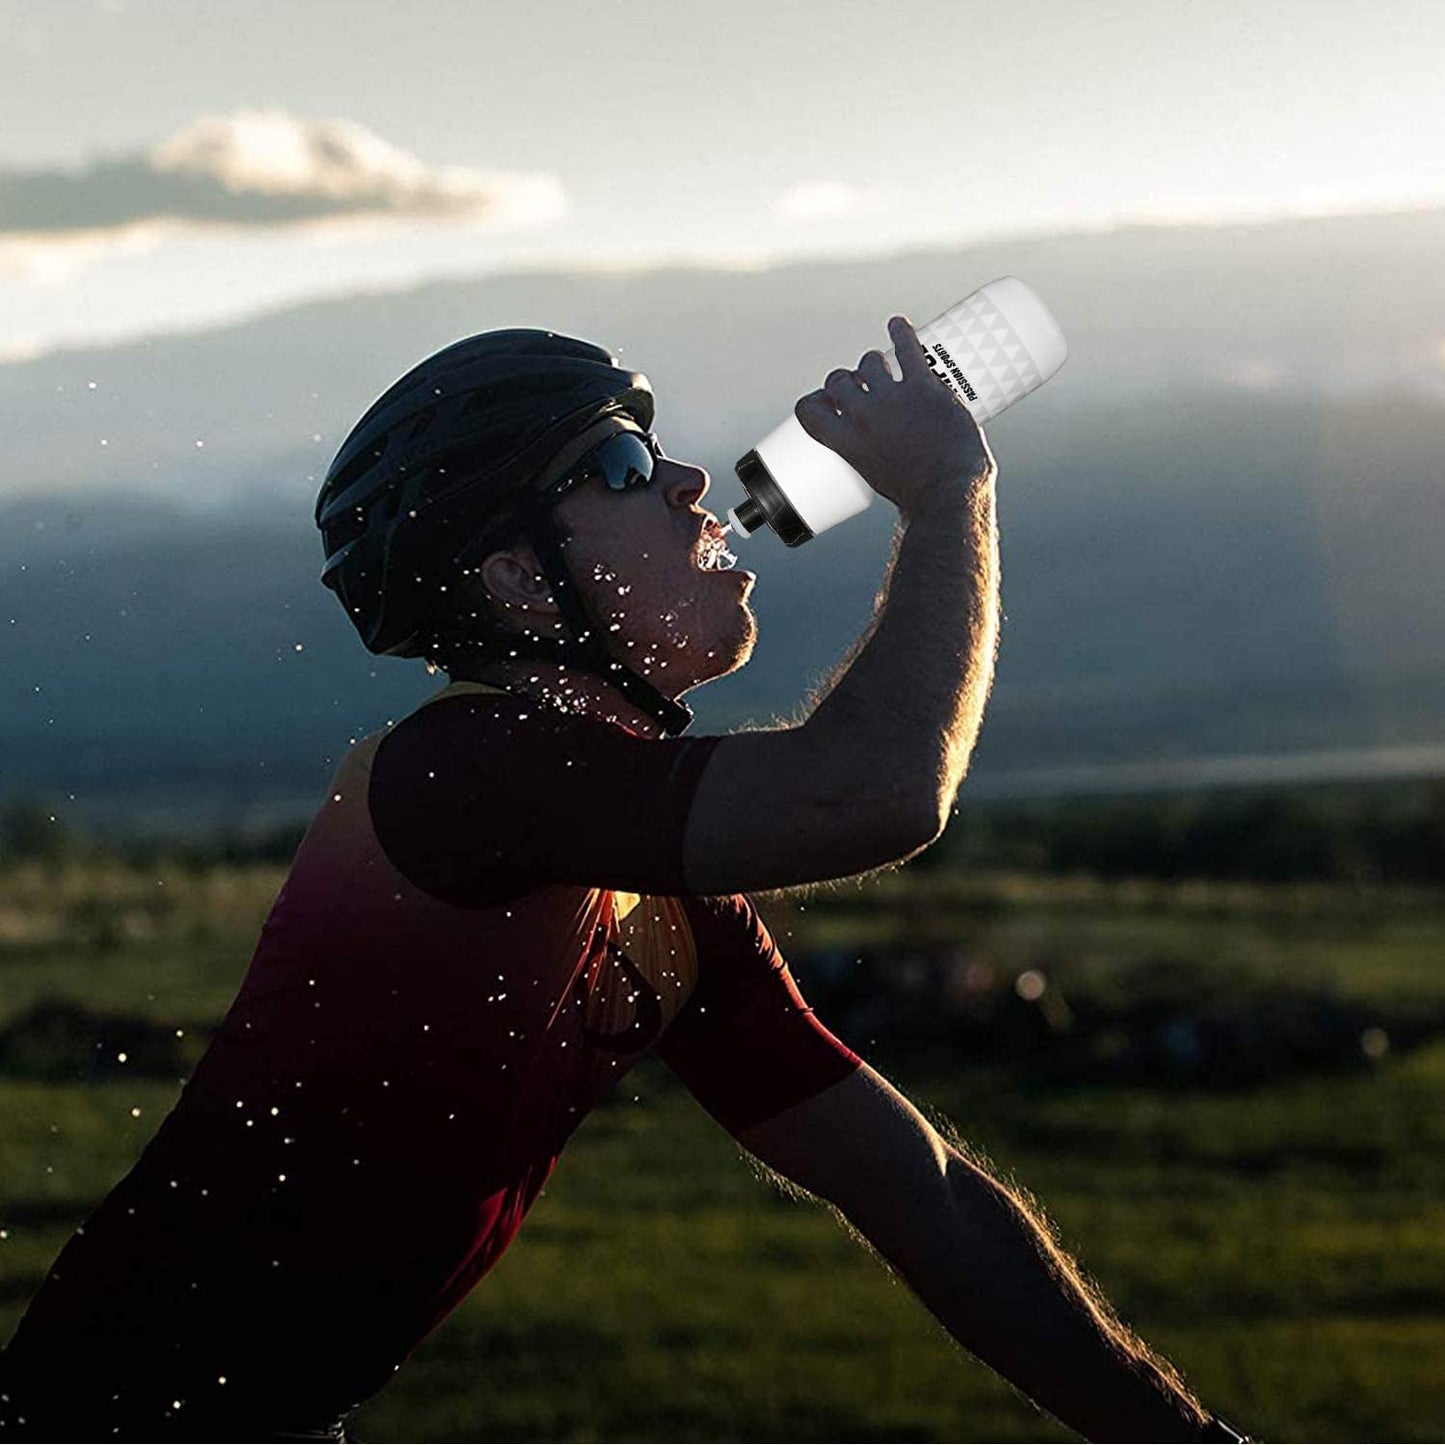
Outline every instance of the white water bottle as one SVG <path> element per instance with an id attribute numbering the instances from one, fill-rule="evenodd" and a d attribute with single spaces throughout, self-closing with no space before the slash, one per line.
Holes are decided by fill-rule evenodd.
<path id="1" fill-rule="evenodd" d="M 980 288 L 916 332 L 932 372 L 981 425 L 1046 382 L 1066 360 L 1067 346 L 1057 322 L 1035 292 L 1016 277 L 1005 276 Z M 727 514 L 736 533 L 748 537 L 766 522 L 788 546 L 794 547 L 870 506 L 876 492 L 842 456 L 810 436 L 792 415 L 736 463 L 735 469 L 749 496 Z M 895 379 L 901 378 L 893 348 L 883 354 Z"/>

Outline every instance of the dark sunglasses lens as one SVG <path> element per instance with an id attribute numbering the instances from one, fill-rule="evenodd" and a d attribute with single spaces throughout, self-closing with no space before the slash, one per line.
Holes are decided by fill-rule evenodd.
<path id="1" fill-rule="evenodd" d="M 610 437 L 595 450 L 592 457 L 593 468 L 602 475 L 608 487 L 614 490 L 623 490 L 651 482 L 654 466 L 653 454 L 641 437 L 634 432 L 623 432 Z"/>

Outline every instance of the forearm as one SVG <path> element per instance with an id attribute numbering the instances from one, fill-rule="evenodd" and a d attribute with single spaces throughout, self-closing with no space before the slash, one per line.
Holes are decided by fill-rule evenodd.
<path id="1" fill-rule="evenodd" d="M 871 1220 L 853 1220 L 961 1345 L 1086 1439 L 1120 1441 L 1179 1441 L 1199 1439 L 1208 1418 L 1171 1369 L 1109 1316 L 1019 1198 L 948 1145 L 942 1188 L 900 1192 L 896 1209 Z"/>
<path id="2" fill-rule="evenodd" d="M 999 637 L 999 546 L 993 481 L 960 482 L 957 489 L 943 492 L 924 509 L 901 521 L 895 549 L 871 625 L 824 688 L 806 723 L 816 733 L 826 733 L 876 781 L 879 768 L 896 768 L 898 787 L 945 821 L 966 770 L 981 724 L 992 681 Z"/>

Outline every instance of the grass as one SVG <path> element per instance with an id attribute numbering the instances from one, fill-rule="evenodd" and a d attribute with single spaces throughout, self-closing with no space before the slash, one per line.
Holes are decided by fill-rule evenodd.
<path id="1" fill-rule="evenodd" d="M 646 1071 L 637 1095 L 589 1120 L 513 1250 L 494 1274 L 357 1421 L 362 1437 L 476 1438 L 917 1440 L 1071 1438 L 959 1351 L 913 1297 L 816 1207 L 784 1199 L 756 1180 L 732 1147 L 658 1071 Z M 1174 1361 L 1209 1402 L 1265 1439 L 1434 1439 L 1440 1431 L 1445 1332 L 1438 1315 L 1445 1274 L 1439 1108 L 1445 1053 L 1436 1051 L 1359 1081 L 1266 1090 L 1246 1102 L 1194 1097 L 1012 1091 L 998 1108 L 1000 1078 L 976 1072 L 904 1084 L 922 1105 L 940 1110 L 1045 1201 L 1066 1242 L 1133 1326 Z M 1251 1119 L 1241 1138 L 1231 1128 L 1231 1113 Z"/>
<path id="2" fill-rule="evenodd" d="M 353 1422 L 357 1439 L 1036 1440 L 1072 1438 L 958 1349 L 908 1290 L 817 1206 L 777 1194 L 658 1064 L 646 1060 L 582 1127 L 510 1252 Z M 1298 1075 L 1233 1092 L 1048 1083 L 1014 1069 L 914 1050 L 896 1040 L 866 1052 L 924 1110 L 942 1116 L 1042 1201 L 1069 1247 L 1132 1326 L 1175 1363 L 1207 1403 L 1259 1438 L 1435 1440 L 1445 1422 L 1445 1042 L 1389 1052 L 1372 1070 Z M 1445 908 L 1429 893 L 1327 889 L 1312 896 L 1245 885 L 1090 887 L 1085 881 L 924 877 L 905 872 L 768 911 L 771 927 L 809 990 L 808 950 L 916 947 L 939 939 L 1006 972 L 1043 967 L 1063 995 L 1107 998 L 1159 957 L 1185 962 L 1202 979 L 1316 976 L 1358 999 L 1436 1002 L 1444 991 Z M 228 880 L 161 868 L 162 885 L 111 872 L 88 889 L 79 873 L 57 890 L 0 881 L 8 941 L 0 945 L 0 1027 L 43 999 L 68 998 L 186 1028 L 189 1048 L 232 997 L 282 872 L 234 870 Z M 0 1075 L 0 1337 L 6 1336 L 70 1229 L 134 1160 L 177 1093 L 179 1082 L 119 1074 L 85 1083 Z M 170 889 L 165 906 L 150 905 L 148 888 Z M 147 934 L 115 920 L 150 917 Z"/>

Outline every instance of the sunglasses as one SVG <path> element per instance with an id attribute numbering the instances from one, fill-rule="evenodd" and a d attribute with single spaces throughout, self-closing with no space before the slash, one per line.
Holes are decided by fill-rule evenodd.
<path id="1" fill-rule="evenodd" d="M 607 437 L 578 460 L 566 475 L 541 494 L 544 500 L 555 503 L 576 487 L 597 478 L 603 480 L 609 490 L 621 492 L 648 485 L 652 481 L 656 461 L 666 459 L 657 438 L 652 432 L 621 431 Z"/>
<path id="2" fill-rule="evenodd" d="M 539 499 L 550 508 L 576 487 L 600 477 L 610 491 L 623 492 L 648 485 L 652 480 L 656 462 L 666 458 L 657 439 L 652 432 L 622 431 L 608 436 L 578 459 L 563 477 L 538 494 Z M 457 560 L 484 555 L 489 548 L 499 545 L 516 532 L 520 523 L 510 516 L 495 525 L 483 525 L 473 536 Z"/>

